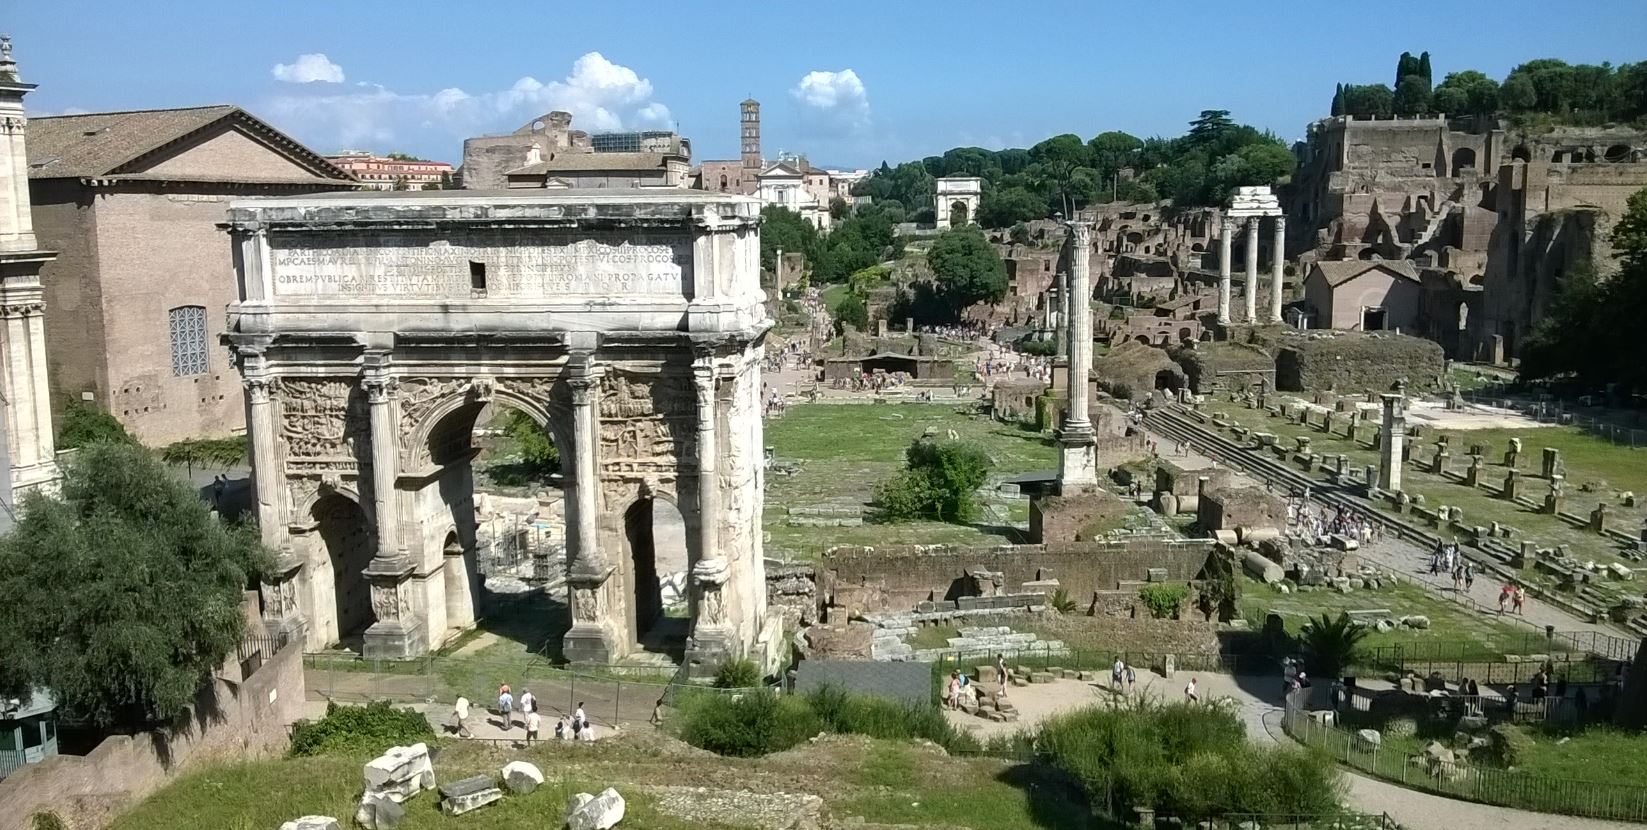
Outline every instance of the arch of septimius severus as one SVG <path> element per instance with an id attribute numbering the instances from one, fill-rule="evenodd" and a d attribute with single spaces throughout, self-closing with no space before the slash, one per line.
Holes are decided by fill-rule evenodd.
<path id="1" fill-rule="evenodd" d="M 368 656 L 401 657 L 424 653 L 475 621 L 477 596 L 471 431 L 488 403 L 517 408 L 545 426 L 560 450 L 568 491 L 568 600 L 573 623 L 562 645 L 568 660 L 608 663 L 631 652 L 660 613 L 650 506 L 663 499 L 677 507 L 687 526 L 691 581 L 689 659 L 700 665 L 782 647 L 766 608 L 760 532 L 763 484 L 759 362 L 768 322 L 759 285 L 758 203 L 745 197 L 662 189 L 646 191 L 414 192 L 347 193 L 234 202 L 229 215 L 241 301 L 231 308 L 227 335 L 247 386 L 258 519 L 264 540 L 281 555 L 263 590 L 267 622 L 304 631 L 311 648 L 359 637 Z"/>

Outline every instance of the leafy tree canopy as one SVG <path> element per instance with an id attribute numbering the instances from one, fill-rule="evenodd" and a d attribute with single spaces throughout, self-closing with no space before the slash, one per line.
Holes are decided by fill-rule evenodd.
<path id="1" fill-rule="evenodd" d="M 1005 264 L 981 231 L 969 226 L 946 231 L 937 238 L 927 256 L 939 294 L 946 299 L 951 308 L 957 311 L 978 302 L 995 302 L 1005 295 L 1007 284 Z"/>
<path id="2" fill-rule="evenodd" d="M 131 444 L 97 443 L 84 447 L 65 463 L 60 496 L 26 495 L 16 528 L 0 540 L 0 596 L 6 597 L 6 624 L 0 627 L 0 694 L 25 698 L 34 687 L 51 688 L 65 713 L 102 725 L 141 727 L 176 719 L 247 631 L 240 598 L 270 561 L 254 527 L 226 525 L 212 517 L 206 504 L 147 450 Z"/>
<path id="3" fill-rule="evenodd" d="M 1647 117 L 1647 61 L 1617 65 L 1570 64 L 1559 59 L 1541 58 L 1515 66 L 1500 83 L 1480 71 L 1467 69 L 1448 74 L 1439 85 L 1434 85 L 1429 52 L 1416 57 L 1404 52 L 1398 60 L 1393 88 L 1382 85 L 1339 85 L 1335 88 L 1332 113 L 1364 117 L 1441 112 L 1457 115 L 1549 116 L 1564 122 L 1583 125 L 1634 121 Z"/>

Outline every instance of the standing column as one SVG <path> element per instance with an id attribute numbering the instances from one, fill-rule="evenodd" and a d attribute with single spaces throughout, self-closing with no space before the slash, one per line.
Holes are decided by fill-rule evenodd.
<path id="1" fill-rule="evenodd" d="M 1272 322 L 1281 323 L 1282 319 L 1284 284 L 1285 240 L 1286 219 L 1284 215 L 1276 215 L 1274 221 L 1271 288 L 1270 299 L 1270 318 Z"/>
<path id="2" fill-rule="evenodd" d="M 1070 291 L 1068 306 L 1071 345 L 1069 385 L 1070 407 L 1067 425 L 1074 430 L 1091 429 L 1088 406 L 1088 395 L 1092 354 L 1091 291 L 1089 273 L 1091 226 L 1081 222 L 1070 222 L 1072 249 L 1069 273 Z"/>
<path id="3" fill-rule="evenodd" d="M 384 353 L 367 353 L 361 384 L 369 403 L 372 458 L 372 490 L 377 540 L 376 554 L 363 573 L 370 587 L 371 605 L 375 621 L 363 634 L 363 656 L 372 659 L 407 659 L 423 655 L 429 648 L 420 604 L 412 595 L 413 563 L 400 544 L 397 491 L 398 469 L 398 427 L 394 404 L 398 384 L 392 373 L 390 356 Z"/>
<path id="4" fill-rule="evenodd" d="M 1257 324 L 1256 304 L 1258 269 L 1258 238 L 1260 217 L 1254 216 L 1247 219 L 1246 260 L 1246 277 L 1244 293 L 1244 302 L 1247 325 Z"/>
<path id="5" fill-rule="evenodd" d="M 1088 403 L 1092 349 L 1091 291 L 1089 277 L 1091 225 L 1071 221 L 1068 225 L 1071 248 L 1069 275 L 1069 293 L 1066 304 L 1069 333 L 1068 412 L 1059 432 L 1060 453 L 1059 480 L 1060 495 L 1070 495 L 1089 490 L 1097 485 L 1095 445 L 1096 437 L 1090 421 Z"/>
<path id="6" fill-rule="evenodd" d="M 1395 394 L 1382 394 L 1383 414 L 1382 434 L 1380 438 L 1380 467 L 1378 481 L 1378 489 L 1392 493 L 1400 493 L 1402 484 L 1402 467 L 1405 433 L 1404 398 L 1402 386 L 1398 384 Z"/>
<path id="7" fill-rule="evenodd" d="M 697 457 L 700 556 L 691 569 L 692 581 L 696 591 L 692 635 L 688 658 L 690 664 L 706 667 L 718 665 L 731 655 L 733 635 L 727 620 L 724 591 L 729 575 L 729 565 L 720 548 L 719 521 L 722 512 L 720 495 L 719 450 L 716 427 L 718 419 L 718 379 L 713 355 L 699 357 L 694 369 L 694 385 L 697 401 Z"/>
<path id="8" fill-rule="evenodd" d="M 1234 231 L 1234 219 L 1226 213 L 1221 219 L 1220 240 L 1220 274 L 1217 318 L 1219 323 L 1226 324 L 1231 322 L 1230 314 L 1231 308 L 1232 239 Z"/>
<path id="9" fill-rule="evenodd" d="M 33 389 L 25 316 L 28 312 L 29 303 L 7 303 L 0 311 L 4 318 L 4 331 L 6 386 L 9 408 L 9 436 L 12 466 L 19 468 L 29 468 L 41 463 L 36 439 L 38 430 L 36 423 L 37 411 L 34 406 L 31 393 Z"/>
<path id="10" fill-rule="evenodd" d="M 262 366 L 262 357 L 242 357 L 244 369 L 248 373 L 243 382 L 247 396 L 247 424 L 251 445 L 254 491 L 260 535 L 265 545 L 275 547 L 279 544 L 282 528 L 286 523 L 286 517 L 281 514 L 278 501 L 279 489 L 275 436 L 276 429 L 271 390 L 272 381 Z"/>
<path id="11" fill-rule="evenodd" d="M 567 578 L 572 612 L 572 625 L 563 639 L 563 654 L 569 662 L 608 663 L 623 656 L 616 633 L 608 618 L 611 607 L 608 582 L 613 571 L 598 548 L 600 483 L 596 457 L 598 449 L 600 374 L 585 354 L 566 381 L 571 390 L 573 434 L 573 493 Z"/>

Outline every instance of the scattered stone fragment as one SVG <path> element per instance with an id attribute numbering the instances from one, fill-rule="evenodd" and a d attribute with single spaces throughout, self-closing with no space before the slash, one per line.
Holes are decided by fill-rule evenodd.
<path id="1" fill-rule="evenodd" d="M 1362 729 L 1357 731 L 1356 736 L 1357 743 L 1363 748 L 1375 749 L 1381 746 L 1381 735 L 1377 730 L 1369 729 Z"/>
<path id="2" fill-rule="evenodd" d="M 395 801 L 390 794 L 367 791 L 362 796 L 355 815 L 355 823 L 366 830 L 394 830 L 405 816 L 405 807 Z"/>
<path id="3" fill-rule="evenodd" d="M 442 797 L 441 810 L 449 816 L 461 815 L 502 799 L 503 795 L 490 776 L 481 775 L 463 779 L 440 786 L 439 790 Z"/>
<path id="4" fill-rule="evenodd" d="M 518 761 L 511 761 L 502 768 L 501 775 L 505 785 L 511 793 L 524 795 L 530 793 L 545 782 L 544 776 L 538 767 L 528 762 Z"/>
<path id="5" fill-rule="evenodd" d="M 281 825 L 280 830 L 341 830 L 338 820 L 334 818 L 321 816 L 305 816 L 285 822 Z"/>
<path id="6" fill-rule="evenodd" d="M 609 787 L 597 795 L 581 793 L 574 795 L 568 805 L 565 819 L 568 830 L 607 830 L 622 821 L 625 813 L 625 803 L 623 797 L 614 789 Z"/>

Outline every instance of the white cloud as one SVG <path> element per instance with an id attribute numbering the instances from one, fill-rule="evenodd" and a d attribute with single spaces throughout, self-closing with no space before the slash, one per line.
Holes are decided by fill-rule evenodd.
<path id="1" fill-rule="evenodd" d="M 849 68 L 839 71 L 816 70 L 805 74 L 791 91 L 791 95 L 804 106 L 824 114 L 828 114 L 848 124 L 861 124 L 868 121 L 869 104 L 865 86 L 854 70 Z"/>
<path id="2" fill-rule="evenodd" d="M 266 103 L 270 119 L 324 150 L 373 144 L 377 149 L 394 149 L 391 144 L 411 138 L 414 133 L 433 131 L 458 139 L 516 129 L 529 118 L 559 109 L 573 114 L 573 128 L 594 132 L 646 127 L 667 127 L 673 119 L 666 105 L 653 100 L 653 85 L 630 68 L 610 61 L 598 52 L 590 52 L 575 60 L 567 77 L 545 83 L 529 75 L 500 90 L 472 93 L 453 86 L 430 93 L 400 93 L 378 84 L 358 83 L 353 88 L 283 88 Z"/>
<path id="3" fill-rule="evenodd" d="M 292 64 L 277 63 L 272 69 L 272 75 L 277 80 L 290 83 L 305 83 L 316 82 L 341 83 L 346 79 L 342 67 L 332 61 L 323 53 L 300 54 Z"/>

